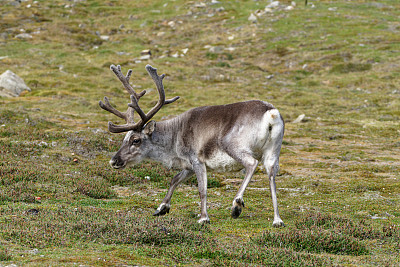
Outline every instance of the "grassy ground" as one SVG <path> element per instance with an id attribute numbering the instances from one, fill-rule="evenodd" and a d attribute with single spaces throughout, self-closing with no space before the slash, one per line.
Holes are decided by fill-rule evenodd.
<path id="1" fill-rule="evenodd" d="M 214 4 L 210 1 L 122 1 L 118 0 L 44 1 L 27 1 L 17 5 L 11 1 L 2 1 L 0 15 L 0 73 L 9 69 L 21 76 L 33 90 L 16 99 L 0 98 L 0 266 L 14 263 L 25 266 L 62 265 L 108 266 L 147 265 L 222 265 L 244 266 L 279 265 L 292 266 L 379 265 L 396 266 L 400 265 L 400 31 L 400 3 L 396 1 L 310 1 L 307 7 L 302 0 L 291 10 L 284 9 L 291 2 L 281 1 L 282 6 L 257 17 L 257 22 L 247 21 L 251 13 L 259 14 L 270 1 L 224 1 Z M 151 216 L 165 194 L 171 178 L 176 172 L 153 163 L 144 163 L 136 168 L 116 171 L 109 168 L 108 160 L 118 148 L 122 135 L 107 133 L 106 121 L 118 121 L 98 107 L 98 101 L 108 95 L 120 110 L 126 107 L 128 98 L 119 82 L 109 70 L 109 64 L 121 64 L 124 70 L 133 69 L 132 83 L 140 90 L 154 87 L 143 66 L 151 64 L 167 75 L 165 82 L 167 97 L 179 95 L 181 99 L 161 110 L 155 119 L 177 114 L 195 106 L 228 103 L 252 99 L 266 100 L 278 107 L 287 124 L 281 158 L 281 171 L 277 181 L 279 206 L 286 228 L 272 229 L 273 210 L 266 177 L 261 170 L 256 173 L 245 194 L 246 207 L 239 219 L 231 220 L 229 207 L 242 179 L 241 173 L 209 173 L 209 205 L 210 225 L 198 226 L 199 199 L 194 179 L 178 188 L 172 200 L 171 214 L 159 219 Z M 143 107 L 150 108 L 157 96 L 153 88 L 141 101 Z M 149 60 L 141 60 L 140 51 L 150 48 L 152 55 Z M 23 39 L 14 37 L 22 32 L 30 34 L 33 38 Z M 303 113 L 306 118 L 300 123 L 290 123 Z"/>

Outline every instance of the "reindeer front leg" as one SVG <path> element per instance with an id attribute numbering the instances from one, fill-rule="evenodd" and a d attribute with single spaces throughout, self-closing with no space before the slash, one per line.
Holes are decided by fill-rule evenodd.
<path id="1" fill-rule="evenodd" d="M 198 183 L 198 188 L 201 201 L 201 215 L 199 221 L 198 219 L 198 223 L 209 223 L 210 221 L 207 212 L 207 176 L 206 167 L 204 163 L 202 163 L 197 159 L 193 161 L 192 162 L 193 169 L 196 175 Z"/>
<path id="2" fill-rule="evenodd" d="M 164 215 L 169 212 L 170 208 L 170 202 L 174 191 L 179 184 L 187 179 L 194 174 L 192 170 L 184 170 L 175 175 L 171 181 L 171 183 L 167 193 L 165 197 L 160 205 L 157 209 L 153 216 L 159 216 Z"/>

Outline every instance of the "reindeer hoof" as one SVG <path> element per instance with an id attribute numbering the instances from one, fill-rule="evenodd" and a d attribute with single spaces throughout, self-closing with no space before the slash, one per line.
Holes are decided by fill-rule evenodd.
<path id="1" fill-rule="evenodd" d="M 206 218 L 202 218 L 197 221 L 199 224 L 209 224 L 210 222 L 209 218 L 208 217 Z"/>
<path id="2" fill-rule="evenodd" d="M 244 208 L 244 203 L 243 199 L 239 198 L 237 198 L 236 200 L 235 198 L 233 205 L 231 213 L 231 217 L 235 219 L 239 217 L 242 211 L 243 206 Z"/>
<path id="3" fill-rule="evenodd" d="M 231 217 L 235 219 L 239 217 L 241 213 L 242 209 L 242 208 L 238 206 L 234 206 L 236 207 L 233 207 L 231 213 Z"/>
<path id="4" fill-rule="evenodd" d="M 157 209 L 153 215 L 154 216 L 161 216 L 166 214 L 169 213 L 170 207 L 169 205 L 165 204 L 161 204 Z"/>
<path id="5" fill-rule="evenodd" d="M 284 227 L 285 226 L 283 221 L 280 219 L 278 220 L 274 220 L 273 225 L 273 227 L 277 228 L 282 227 Z"/>

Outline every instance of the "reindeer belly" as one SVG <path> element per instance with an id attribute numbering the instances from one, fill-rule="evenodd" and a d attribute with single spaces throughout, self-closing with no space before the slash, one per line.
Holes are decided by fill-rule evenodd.
<path id="1" fill-rule="evenodd" d="M 243 169 L 243 166 L 236 161 L 234 159 L 224 152 L 220 150 L 218 150 L 211 156 L 205 160 L 206 167 L 213 170 L 225 172 L 226 171 L 237 171 Z"/>

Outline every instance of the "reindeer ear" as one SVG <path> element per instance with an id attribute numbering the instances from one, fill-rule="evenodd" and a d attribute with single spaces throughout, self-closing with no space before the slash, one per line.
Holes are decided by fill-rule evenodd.
<path id="1" fill-rule="evenodd" d="M 155 129 L 156 123 L 155 121 L 152 121 L 148 122 L 145 126 L 143 130 L 143 133 L 147 135 L 151 135 Z"/>

